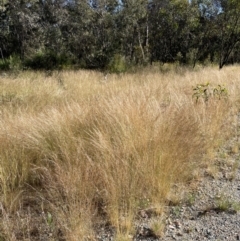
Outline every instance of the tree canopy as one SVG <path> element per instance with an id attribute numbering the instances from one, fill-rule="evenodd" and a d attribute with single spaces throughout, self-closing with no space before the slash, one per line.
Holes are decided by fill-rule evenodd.
<path id="1" fill-rule="evenodd" d="M 198 62 L 217 62 L 220 68 L 227 64 L 240 62 L 240 0 L 108 0 L 1 0 L 0 5 L 0 68 L 8 68 L 9 59 L 17 58 L 25 68 L 44 69 L 63 68 L 67 66 L 86 68 L 108 69 L 123 71 L 127 66 L 157 62 L 165 63 L 170 62 L 177 62 L 194 66 Z"/>

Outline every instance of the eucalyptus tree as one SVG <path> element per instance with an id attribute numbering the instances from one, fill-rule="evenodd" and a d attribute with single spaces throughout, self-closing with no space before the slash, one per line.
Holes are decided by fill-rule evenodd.
<path id="1" fill-rule="evenodd" d="M 92 39 L 92 43 L 91 56 L 88 56 L 88 63 L 94 67 L 98 67 L 102 68 L 106 67 L 112 57 L 119 47 L 118 42 L 117 44 L 118 38 L 118 30 L 115 25 L 118 14 L 118 0 L 96 0 L 91 2 L 90 6 L 91 14 L 91 22 L 90 26 Z"/>
<path id="2" fill-rule="evenodd" d="M 94 68 L 106 68 L 118 56 L 127 63 L 140 64 L 150 61 L 193 63 L 209 58 L 213 61 L 218 57 L 220 69 L 229 62 L 239 61 L 240 39 L 240 0 L 113 0 L 0 0 L 0 58 L 4 59 L 14 54 L 19 55 L 26 65 L 36 68 L 54 68 L 59 65 L 70 64 L 76 64 L 81 67 Z"/>
<path id="3" fill-rule="evenodd" d="M 171 62 L 178 60 L 181 62 L 186 63 L 187 61 L 187 54 L 191 45 L 191 41 L 192 31 L 195 26 L 196 18 L 196 11 L 195 6 L 187 1 L 169 0 L 152 0 L 150 7 L 150 17 L 149 19 L 151 24 L 150 27 L 151 37 L 150 41 L 152 61 Z"/>
<path id="4" fill-rule="evenodd" d="M 192 32 L 192 49 L 189 50 L 193 52 L 193 67 L 195 67 L 197 61 L 203 62 L 207 59 L 213 62 L 215 57 L 217 46 L 218 37 L 217 35 L 215 23 L 221 8 L 220 9 L 219 3 L 213 0 L 196 0 L 191 3 L 195 5 L 195 9 L 197 9 L 195 25 Z"/>
<path id="5" fill-rule="evenodd" d="M 116 42 L 116 33 L 117 31 L 114 24 L 117 5 L 117 1 L 113 0 L 109 0 L 105 1 L 101 0 L 75 0 L 66 6 L 68 10 L 67 24 L 62 29 L 66 45 L 68 51 L 82 67 L 95 68 L 102 68 L 106 66 L 114 50 Z"/>
<path id="6" fill-rule="evenodd" d="M 60 51 L 63 44 L 62 40 L 61 27 L 67 24 L 66 19 L 68 14 L 66 9 L 64 5 L 65 1 L 63 0 L 54 0 L 56 1 L 48 0 L 39 0 L 38 3 L 39 8 L 38 11 L 41 21 L 40 19 L 41 26 L 44 36 L 44 43 L 46 47 L 51 49 L 54 51 Z"/>
<path id="7" fill-rule="evenodd" d="M 4 60 L 6 54 L 7 56 L 10 45 L 9 47 L 9 33 L 8 16 L 8 7 L 7 2 L 2 0 L 1 2 L 0 9 L 0 59 Z"/>
<path id="8" fill-rule="evenodd" d="M 228 63 L 230 58 L 238 52 L 238 47 L 240 39 L 240 2 L 237 0 L 196 0 L 199 5 L 200 19 L 200 24 L 197 29 L 199 38 L 197 45 L 198 52 L 197 50 L 196 60 L 203 60 L 209 56 L 212 61 L 216 58 L 218 58 L 219 66 L 220 69 L 226 64 Z M 237 58 L 232 57 L 232 61 Z"/>
<path id="9" fill-rule="evenodd" d="M 149 44 L 149 32 L 148 9 L 148 0 L 122 0 L 121 3 L 120 10 L 116 21 L 116 25 L 119 31 L 119 40 L 120 44 L 121 52 L 129 61 L 136 63 L 140 63 L 144 62 L 148 60 Z"/>
<path id="10" fill-rule="evenodd" d="M 31 46 L 32 39 L 35 39 L 36 35 L 35 34 L 38 27 L 38 21 L 39 19 L 37 13 L 33 11 L 33 6 L 36 2 L 34 1 L 14 0 L 16 1 L 7 1 L 5 4 L 5 8 L 3 13 L 4 19 L 1 19 L 2 25 L 4 31 L 3 32 L 7 38 L 8 44 L 8 49 L 4 48 L 4 49 L 8 55 L 12 53 L 19 54 L 23 60 L 26 54 L 26 53 Z"/>
<path id="11" fill-rule="evenodd" d="M 219 68 L 221 69 L 224 65 L 228 63 L 229 59 L 236 49 L 239 49 L 240 37 L 240 1 L 238 0 L 222 0 L 220 1 L 222 10 L 218 17 L 216 24 L 217 28 L 219 32 L 219 44 L 218 48 L 219 56 Z"/>

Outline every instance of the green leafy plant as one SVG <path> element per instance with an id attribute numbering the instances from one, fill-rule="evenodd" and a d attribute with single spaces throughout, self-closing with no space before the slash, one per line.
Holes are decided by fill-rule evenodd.
<path id="1" fill-rule="evenodd" d="M 151 202 L 150 199 L 146 198 L 143 198 L 139 200 L 138 203 L 138 207 L 141 209 L 148 208 Z"/>
<path id="2" fill-rule="evenodd" d="M 193 89 L 193 98 L 197 99 L 196 100 L 196 104 L 201 99 L 206 103 L 211 98 L 215 98 L 220 99 L 229 97 L 228 96 L 228 92 L 225 86 L 220 84 L 215 87 L 210 85 L 209 81 L 205 84 L 199 84 L 195 87 Z"/>
<path id="3" fill-rule="evenodd" d="M 0 70 L 7 71 L 9 70 L 14 72 L 14 71 L 18 72 L 18 71 L 22 70 L 22 63 L 21 58 L 17 55 L 11 55 L 9 58 L 5 59 L 0 59 Z"/>
<path id="4" fill-rule="evenodd" d="M 10 70 L 10 63 L 9 59 L 3 60 L 5 59 L 0 59 L 0 70 L 7 71 L 5 70 Z"/>
<path id="5" fill-rule="evenodd" d="M 189 193 L 189 195 L 187 197 L 186 203 L 190 206 L 192 206 L 194 203 L 196 199 L 196 195 L 193 193 Z"/>
<path id="6" fill-rule="evenodd" d="M 49 226 L 52 225 L 53 221 L 53 218 L 51 213 L 49 212 L 47 212 L 47 222 Z"/>
<path id="7" fill-rule="evenodd" d="M 228 96 L 228 92 L 226 88 L 225 89 L 224 85 L 220 85 L 220 83 L 218 86 L 213 89 L 213 93 L 214 97 L 217 97 L 218 99 L 225 98 Z"/>
<path id="8" fill-rule="evenodd" d="M 211 95 L 210 89 L 209 85 L 210 86 L 209 82 L 205 83 L 207 84 L 200 84 L 193 88 L 194 93 L 193 94 L 193 98 L 196 98 L 196 102 L 198 102 L 201 97 L 206 103 L 208 101 Z"/>
<path id="9" fill-rule="evenodd" d="M 174 208 L 173 206 L 172 213 L 175 217 L 180 217 L 181 211 L 181 207 L 179 206 L 175 206 Z"/>
<path id="10" fill-rule="evenodd" d="M 22 61 L 20 57 L 21 56 L 15 55 L 11 55 L 9 58 L 9 66 L 11 71 L 17 71 L 17 72 L 21 70 L 22 70 Z"/>
<path id="11" fill-rule="evenodd" d="M 123 73 L 127 71 L 127 64 L 126 60 L 123 56 L 119 54 L 115 54 L 111 60 L 107 68 L 109 72 L 114 73 Z"/>
<path id="12" fill-rule="evenodd" d="M 222 194 L 216 198 L 216 208 L 219 210 L 224 212 L 225 211 L 232 211 L 236 212 L 240 210 L 240 203 L 230 199 L 230 198 L 223 194 Z"/>

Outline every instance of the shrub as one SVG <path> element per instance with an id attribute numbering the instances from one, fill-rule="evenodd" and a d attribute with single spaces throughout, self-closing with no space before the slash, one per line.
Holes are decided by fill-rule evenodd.
<path id="1" fill-rule="evenodd" d="M 10 64 L 8 59 L 6 60 L 1 59 L 0 62 L 0 70 L 1 70 L 5 71 L 10 69 Z"/>
<path id="2" fill-rule="evenodd" d="M 2 70 L 7 71 L 5 70 L 17 71 L 22 69 L 22 62 L 19 56 L 17 55 L 11 55 L 10 57 L 4 60 L 0 60 L 0 70 Z"/>
<path id="3" fill-rule="evenodd" d="M 194 93 L 193 94 L 193 98 L 195 98 L 197 103 L 200 100 L 198 99 L 203 99 L 205 103 L 206 102 L 210 99 L 208 98 L 218 98 L 219 100 L 223 98 L 227 98 L 228 96 L 228 92 L 224 85 L 220 85 L 220 84 L 215 87 L 210 85 L 210 83 L 208 82 L 205 84 L 199 84 L 195 87 L 193 89 Z"/>
<path id="4" fill-rule="evenodd" d="M 52 51 L 47 51 L 40 51 L 33 56 L 27 59 L 26 60 L 24 63 L 25 66 L 32 69 L 36 70 L 41 69 L 45 69 L 47 70 L 67 68 L 67 66 L 68 66 L 72 64 L 72 60 L 67 56 L 63 54 L 59 54 Z"/>
<path id="5" fill-rule="evenodd" d="M 125 58 L 124 56 L 123 58 L 123 56 L 119 54 L 115 54 L 111 60 L 108 66 L 107 67 L 108 71 L 112 73 L 121 73 L 126 72 L 127 68 L 127 62 Z"/>

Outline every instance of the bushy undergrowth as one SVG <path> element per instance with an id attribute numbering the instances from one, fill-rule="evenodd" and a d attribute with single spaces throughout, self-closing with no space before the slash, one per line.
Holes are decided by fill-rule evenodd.
<path id="1" fill-rule="evenodd" d="M 18 240 L 19 232 L 24 238 L 34 234 L 32 223 L 38 223 L 37 234 L 41 236 L 48 231 L 57 239 L 61 236 L 67 240 L 93 240 L 96 224 L 103 220 L 116 228 L 116 233 L 121 236 L 133 232 L 133 223 L 139 210 L 150 206 L 160 210 L 171 198 L 172 187 L 180 183 L 185 185 L 195 178 L 206 154 L 213 149 L 218 141 L 225 137 L 224 132 L 229 132 L 239 90 L 239 82 L 237 68 L 227 68 L 220 72 L 214 69 L 206 69 L 195 72 L 185 71 L 184 76 L 171 72 L 163 75 L 153 70 L 141 74 L 109 75 L 106 83 L 101 73 L 85 71 L 54 73 L 49 77 L 43 73 L 23 72 L 15 80 L 8 77 L 0 80 L 0 184 L 1 189 L 0 206 L 2 213 L 0 226 L 2 234 L 6 240 Z M 192 88 L 199 82 L 206 82 L 210 78 L 215 85 L 227 83 L 229 97 L 224 99 L 212 98 L 206 103 L 200 99 L 197 103 L 192 97 Z M 26 214 L 26 210 L 35 210 Z M 44 224 L 47 228 L 42 231 Z"/>

